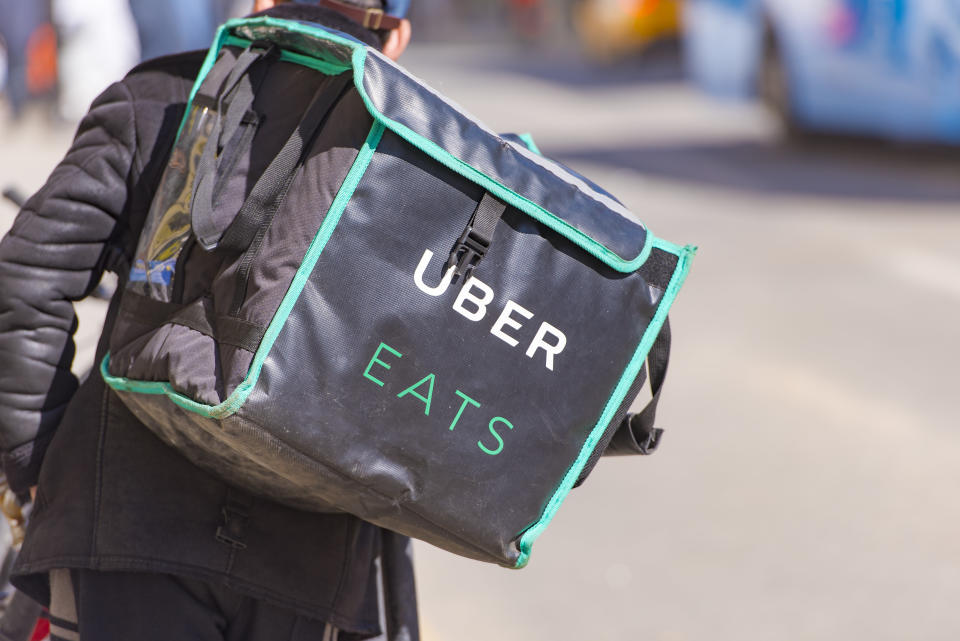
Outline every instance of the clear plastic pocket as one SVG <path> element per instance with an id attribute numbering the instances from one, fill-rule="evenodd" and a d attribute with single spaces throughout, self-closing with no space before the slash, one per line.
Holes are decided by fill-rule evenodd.
<path id="1" fill-rule="evenodd" d="M 196 173 L 200 159 L 217 118 L 217 112 L 205 106 L 193 106 L 171 154 L 150 209 L 137 249 L 127 286 L 129 290 L 160 301 L 169 302 L 173 300 L 174 279 L 178 260 L 191 234 L 191 202 Z"/>

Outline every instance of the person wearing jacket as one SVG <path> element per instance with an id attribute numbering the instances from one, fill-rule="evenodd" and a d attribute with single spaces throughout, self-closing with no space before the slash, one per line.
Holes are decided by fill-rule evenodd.
<path id="1" fill-rule="evenodd" d="M 72 146 L 39 192 L 29 199 L 0 245 L 0 448 L 9 485 L 24 502 L 34 493 L 31 521 L 15 570 L 16 587 L 50 608 L 53 638 L 87 641 L 197 639 L 209 640 L 364 639 L 381 636 L 392 641 L 416 641 L 418 630 L 409 540 L 344 514 L 306 513 L 239 492 L 194 466 L 141 425 L 95 373 L 79 383 L 71 372 L 76 324 L 73 303 L 91 293 L 105 270 L 118 273 L 122 290 L 143 224 L 205 54 L 202 50 L 146 61 L 101 94 L 82 120 Z M 321 0 L 312 4 L 258 0 L 254 9 L 276 17 L 310 21 L 342 31 L 397 58 L 410 40 L 410 24 L 403 19 L 390 31 L 372 31 L 362 26 L 371 8 L 402 18 L 406 2 L 395 0 Z M 97 362 L 102 359 L 117 312 L 119 296 L 111 302 L 97 350 Z"/>

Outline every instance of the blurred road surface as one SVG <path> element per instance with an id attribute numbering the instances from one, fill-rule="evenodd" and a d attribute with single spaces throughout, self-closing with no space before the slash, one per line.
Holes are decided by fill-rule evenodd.
<path id="1" fill-rule="evenodd" d="M 960 433 L 957 420 L 960 346 L 960 154 L 954 151 L 826 139 L 799 148 L 777 145 L 774 124 L 756 107 L 713 103 L 681 83 L 673 67 L 656 61 L 650 69 L 595 73 L 564 61 L 517 60 L 500 51 L 460 50 L 434 45 L 409 52 L 407 67 L 501 131 L 532 131 L 545 154 L 564 160 L 614 193 L 665 239 L 701 246 L 690 277 L 672 315 L 675 348 L 659 421 L 668 431 L 661 451 L 649 459 L 604 460 L 584 486 L 574 492 L 536 546 L 529 568 L 517 572 L 467 561 L 421 544 L 417 549 L 425 641 L 855 641 L 954 640 L 960 632 L 960 500 Z M 70 138 L 32 121 L 20 131 L 0 127 L 0 180 L 36 189 Z M 85 308 L 81 333 L 96 334 L 95 302 Z M 0 227 L 8 226 L 11 209 L 0 204 Z"/>

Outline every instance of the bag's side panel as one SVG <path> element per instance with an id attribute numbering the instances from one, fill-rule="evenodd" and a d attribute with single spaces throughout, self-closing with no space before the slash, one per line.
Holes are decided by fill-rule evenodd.
<path id="1" fill-rule="evenodd" d="M 691 246 L 681 248 L 660 239 L 653 239 L 653 250 L 660 249 L 677 257 L 678 261 L 665 291 L 658 302 L 655 310 L 625 370 L 613 390 L 598 422 L 587 438 L 578 456 L 565 475 L 546 505 L 538 520 L 525 531 L 519 541 L 520 554 L 514 567 L 521 568 L 528 562 L 533 544 L 546 528 L 589 461 L 594 455 L 604 435 L 604 431 L 617 411 L 617 403 L 621 404 L 644 364 L 656 338 L 666 320 L 667 315 L 687 275 L 696 248 Z"/>
<path id="2" fill-rule="evenodd" d="M 317 135 L 294 182 L 271 224 L 264 231 L 262 243 L 258 251 L 236 257 L 214 280 L 213 296 L 217 303 L 218 314 L 264 329 L 269 325 L 291 283 L 303 257 L 366 137 L 372 123 L 355 91 L 350 91 L 334 106 L 325 124 Z M 291 95 L 303 95 L 305 105 L 316 85 L 303 81 L 310 77 L 300 67 L 298 73 L 279 76 L 284 81 L 282 85 L 271 84 L 269 75 L 260 95 L 273 97 L 273 109 L 265 109 L 263 143 L 259 132 L 253 143 L 252 161 L 247 184 L 247 194 L 277 151 L 275 139 L 285 140 L 299 119 L 301 109 L 284 108 L 279 104 Z M 224 371 L 226 393 L 230 394 L 249 375 L 249 359 L 241 367 Z M 296 84 L 307 85 L 307 91 L 297 88 Z"/>
<path id="3" fill-rule="evenodd" d="M 128 296 L 111 345 L 111 374 L 138 380 L 169 382 L 172 389 L 205 405 L 221 404 L 246 378 L 259 341 L 283 298 L 305 253 L 373 124 L 356 91 L 350 91 L 334 106 L 324 126 L 313 141 L 304 164 L 272 224 L 264 230 L 262 243 L 254 256 L 203 250 L 199 245 L 188 246 L 178 274 L 178 299 L 158 306 Z M 261 121 L 246 159 L 235 166 L 249 165 L 241 175 L 218 177 L 217 205 L 242 203 L 300 119 L 303 109 L 327 76 L 302 66 L 276 60 L 267 69 L 255 66 L 250 70 L 258 89 L 253 106 Z M 214 93 L 220 78 L 216 64 L 200 90 Z M 222 58 L 229 61 L 236 53 L 227 47 Z M 234 309 L 241 285 L 244 293 L 239 307 Z M 249 271 L 244 274 L 241 269 L 246 261 Z"/>
<path id="4" fill-rule="evenodd" d="M 469 535 L 503 563 L 517 556 L 511 541 L 536 520 L 595 425 L 658 303 L 659 292 L 638 276 L 617 273 L 527 216 L 509 208 L 498 226 L 491 249 L 473 275 L 483 284 L 442 286 L 443 265 L 483 194 L 477 186 L 442 168 L 388 131 L 263 366 L 258 385 L 242 414 L 260 425 L 297 426 L 275 435 L 297 450 L 353 479 L 361 487 L 370 487 L 435 525 L 434 543 L 465 525 L 465 515 L 482 530 Z M 346 496 L 343 508 L 377 521 L 365 499 Z M 463 291 L 485 302 L 457 301 Z M 498 323 L 505 311 L 512 323 Z"/>
<path id="5" fill-rule="evenodd" d="M 645 369 L 634 380 L 629 390 L 621 402 L 616 412 L 605 428 L 603 435 L 599 440 L 595 449 L 582 470 L 575 486 L 579 486 L 592 471 L 620 427 L 623 420 L 631 409 L 647 379 L 647 373 Z M 679 256 L 656 247 L 652 250 L 649 258 L 638 271 L 656 292 L 655 296 L 660 297 L 666 290 L 678 266 Z M 635 410 L 641 409 L 646 403 L 641 403 Z"/>
<path id="6" fill-rule="evenodd" d="M 325 223 L 311 241 L 304 260 L 280 306 L 280 320 L 268 328 L 251 366 L 251 377 L 225 402 L 217 406 L 205 405 L 175 389 L 168 382 L 135 380 L 112 374 L 110 356 L 101 363 L 101 375 L 133 412 L 161 438 L 176 448 L 194 463 L 240 487 L 298 508 L 334 512 L 336 507 L 323 501 L 323 491 L 331 477 L 328 471 L 287 446 L 260 426 L 233 413 L 243 404 L 259 374 L 262 364 L 285 320 L 287 312 L 299 297 L 302 287 L 366 168 L 383 129 L 374 125 L 360 147 L 328 210 L 318 217 Z M 307 164 L 318 162 L 319 156 L 313 156 Z"/>

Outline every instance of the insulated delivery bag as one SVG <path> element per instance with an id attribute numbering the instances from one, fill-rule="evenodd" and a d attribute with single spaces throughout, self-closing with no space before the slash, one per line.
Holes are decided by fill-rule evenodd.
<path id="1" fill-rule="evenodd" d="M 655 446 L 651 407 L 638 415 L 626 416 L 649 368 L 655 403 L 666 366 L 667 313 L 686 275 L 693 251 L 659 239 L 609 194 L 513 137 L 496 135 L 389 60 L 348 36 L 312 24 L 259 17 L 228 22 L 221 28 L 199 75 L 122 291 L 121 308 L 100 373 L 142 422 L 198 465 L 251 492 L 309 511 L 342 511 L 465 556 L 511 567 L 524 567 L 534 543 L 570 490 L 605 450 L 642 452 Z"/>

